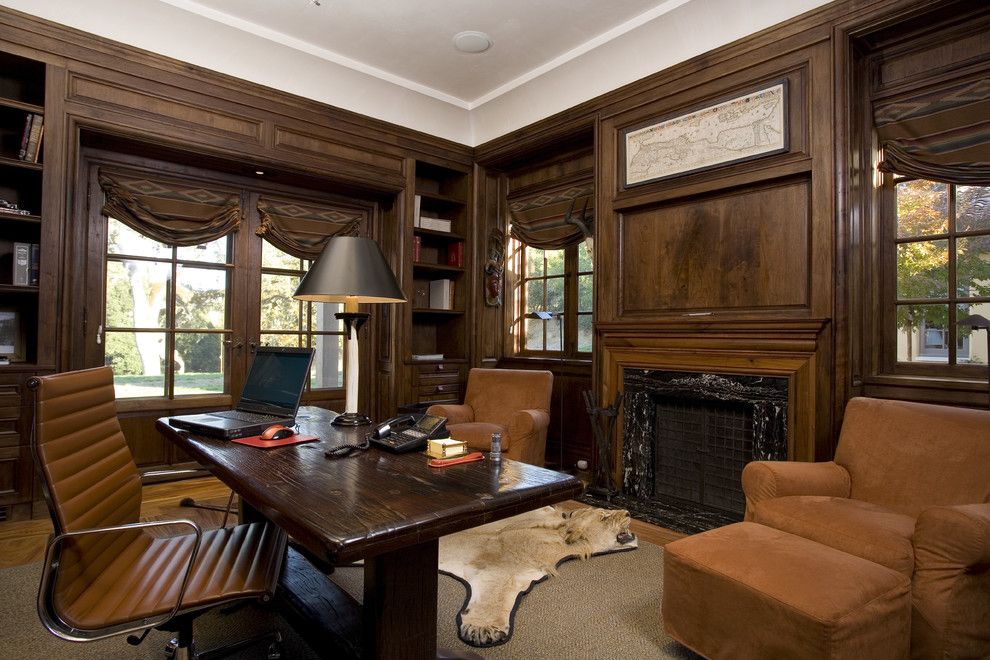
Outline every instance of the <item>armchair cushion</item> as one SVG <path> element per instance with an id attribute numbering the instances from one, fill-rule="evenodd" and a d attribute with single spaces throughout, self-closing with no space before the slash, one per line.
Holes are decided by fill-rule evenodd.
<path id="1" fill-rule="evenodd" d="M 506 427 L 496 424 L 481 422 L 466 422 L 452 425 L 448 423 L 448 430 L 452 438 L 466 442 L 469 448 L 473 450 L 490 451 L 492 433 L 498 432 L 502 434 L 502 452 L 508 451 L 511 441 Z"/>
<path id="2" fill-rule="evenodd" d="M 910 578 L 914 569 L 914 554 L 912 543 L 915 518 L 866 502 L 844 498 L 820 496 L 789 496 L 771 499 L 757 504 L 753 510 L 753 521 L 812 540 L 891 568 Z"/>

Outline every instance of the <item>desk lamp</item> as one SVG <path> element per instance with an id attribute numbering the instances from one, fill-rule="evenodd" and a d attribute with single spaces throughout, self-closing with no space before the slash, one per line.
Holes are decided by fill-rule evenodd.
<path id="1" fill-rule="evenodd" d="M 958 321 L 956 326 L 971 327 L 974 331 L 981 329 L 987 331 L 988 351 L 988 356 L 990 356 L 990 319 L 978 314 L 973 314 Z M 990 365 L 988 365 L 988 407 L 990 407 Z"/>
<path id="2" fill-rule="evenodd" d="M 333 424 L 343 426 L 357 426 L 371 423 L 370 418 L 358 412 L 359 355 L 358 344 L 358 331 L 371 314 L 358 311 L 358 303 L 400 303 L 406 300 L 377 243 L 368 237 L 338 237 L 330 239 L 319 258 L 303 278 L 293 297 L 299 300 L 314 302 L 338 302 L 344 304 L 344 310 L 335 314 L 336 318 L 343 321 L 347 332 L 346 400 L 344 413 L 334 420 Z"/>

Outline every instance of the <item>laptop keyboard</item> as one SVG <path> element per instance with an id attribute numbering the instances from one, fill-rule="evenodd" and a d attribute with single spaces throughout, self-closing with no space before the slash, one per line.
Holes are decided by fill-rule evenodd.
<path id="1" fill-rule="evenodd" d="M 234 410 L 230 411 L 224 411 L 209 413 L 216 417 L 220 417 L 247 422 L 256 422 L 260 423 L 284 419 L 283 417 Z"/>

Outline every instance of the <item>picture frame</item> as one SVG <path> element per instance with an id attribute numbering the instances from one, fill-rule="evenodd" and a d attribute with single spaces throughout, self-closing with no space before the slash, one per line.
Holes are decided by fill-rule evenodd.
<path id="1" fill-rule="evenodd" d="M 788 80 L 782 79 L 768 85 L 764 84 L 753 91 L 688 112 L 666 118 L 654 119 L 624 129 L 621 133 L 621 180 L 626 188 L 686 175 L 785 152 L 789 150 L 788 111 Z"/>
<path id="2" fill-rule="evenodd" d="M 15 308 L 3 307 L 0 311 L 0 357 L 10 362 L 21 362 L 25 360 L 25 340 L 22 313 Z"/>

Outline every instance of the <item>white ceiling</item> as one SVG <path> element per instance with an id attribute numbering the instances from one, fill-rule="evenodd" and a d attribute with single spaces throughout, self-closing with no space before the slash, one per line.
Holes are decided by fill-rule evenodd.
<path id="1" fill-rule="evenodd" d="M 160 0 L 174 6 L 392 82 L 468 109 L 503 93 L 688 1 L 680 0 L 534 0 L 328 0 L 272 0 Z M 469 54 L 458 52 L 451 43 L 455 34 L 467 30 L 486 32 L 494 43 L 485 53 Z"/>
<path id="2" fill-rule="evenodd" d="M 0 5 L 205 68 L 471 146 L 478 145 L 824 4 L 830 0 L 606 0 L 320 0 L 319 6 L 308 0 L 2 0 Z M 462 54 L 453 49 L 450 38 L 461 30 L 478 30 L 490 33 L 495 46 L 481 55 Z"/>

